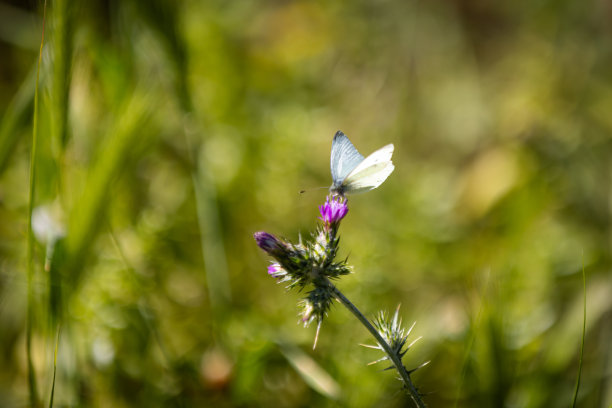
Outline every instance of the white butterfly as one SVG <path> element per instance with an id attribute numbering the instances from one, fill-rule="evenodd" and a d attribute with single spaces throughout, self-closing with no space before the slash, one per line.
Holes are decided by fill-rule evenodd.
<path id="1" fill-rule="evenodd" d="M 340 195 L 358 193 L 368 191 L 376 188 L 383 183 L 392 172 L 394 168 L 391 158 L 394 148 L 393 144 L 386 145 L 371 154 L 365 159 L 352 144 L 346 135 L 339 130 L 335 135 L 332 142 L 331 157 L 331 171 L 333 183 L 329 192 Z"/>

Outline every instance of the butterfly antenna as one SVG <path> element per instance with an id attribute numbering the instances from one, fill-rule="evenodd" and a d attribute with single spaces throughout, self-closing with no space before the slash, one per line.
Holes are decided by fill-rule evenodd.
<path id="1" fill-rule="evenodd" d="M 314 188 L 304 189 L 299 191 L 299 194 L 303 194 L 310 191 L 320 189 L 328 189 L 328 187 L 312 187 Z"/>

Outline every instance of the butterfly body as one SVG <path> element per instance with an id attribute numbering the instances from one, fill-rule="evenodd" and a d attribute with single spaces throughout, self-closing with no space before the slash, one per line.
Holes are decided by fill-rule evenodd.
<path id="1" fill-rule="evenodd" d="M 330 161 L 331 173 L 333 182 L 330 188 L 330 192 L 337 195 L 353 194 L 368 191 L 376 188 L 385 181 L 394 169 L 394 165 L 391 161 L 394 145 L 390 144 L 383 147 L 374 152 L 365 158 L 360 154 L 343 132 L 339 131 L 335 135 L 332 142 L 331 157 Z"/>

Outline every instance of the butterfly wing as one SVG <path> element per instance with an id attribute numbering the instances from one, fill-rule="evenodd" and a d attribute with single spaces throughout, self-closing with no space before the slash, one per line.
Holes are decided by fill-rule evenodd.
<path id="1" fill-rule="evenodd" d="M 331 171 L 333 183 L 333 187 L 339 187 L 352 170 L 354 170 L 358 165 L 364 161 L 364 157 L 360 154 L 343 132 L 338 131 L 335 135 L 332 142 L 331 157 Z"/>
<path id="2" fill-rule="evenodd" d="M 391 160 L 394 148 L 393 144 L 389 144 L 374 152 L 358 164 L 346 177 L 342 183 L 342 191 L 346 193 L 358 193 L 368 191 L 376 188 L 385 181 L 395 168 Z"/>

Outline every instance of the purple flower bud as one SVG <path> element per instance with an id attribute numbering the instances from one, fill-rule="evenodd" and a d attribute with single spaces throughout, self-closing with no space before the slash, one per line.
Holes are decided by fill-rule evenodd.
<path id="1" fill-rule="evenodd" d="M 277 263 L 272 263 L 272 264 L 268 266 L 268 274 L 273 277 L 278 279 L 282 278 L 286 275 L 286 271 L 282 269 L 282 267 Z"/>
<path id="2" fill-rule="evenodd" d="M 330 198 L 329 195 L 326 199 L 325 204 L 319 207 L 321 215 L 321 219 L 327 224 L 332 224 L 338 222 L 345 217 L 348 212 L 348 206 L 346 201 L 342 198 L 338 196 Z"/>
<path id="3" fill-rule="evenodd" d="M 254 238 L 258 246 L 268 254 L 273 256 L 284 250 L 282 242 L 278 240 L 275 236 L 266 232 L 259 231 L 254 234 Z"/>

